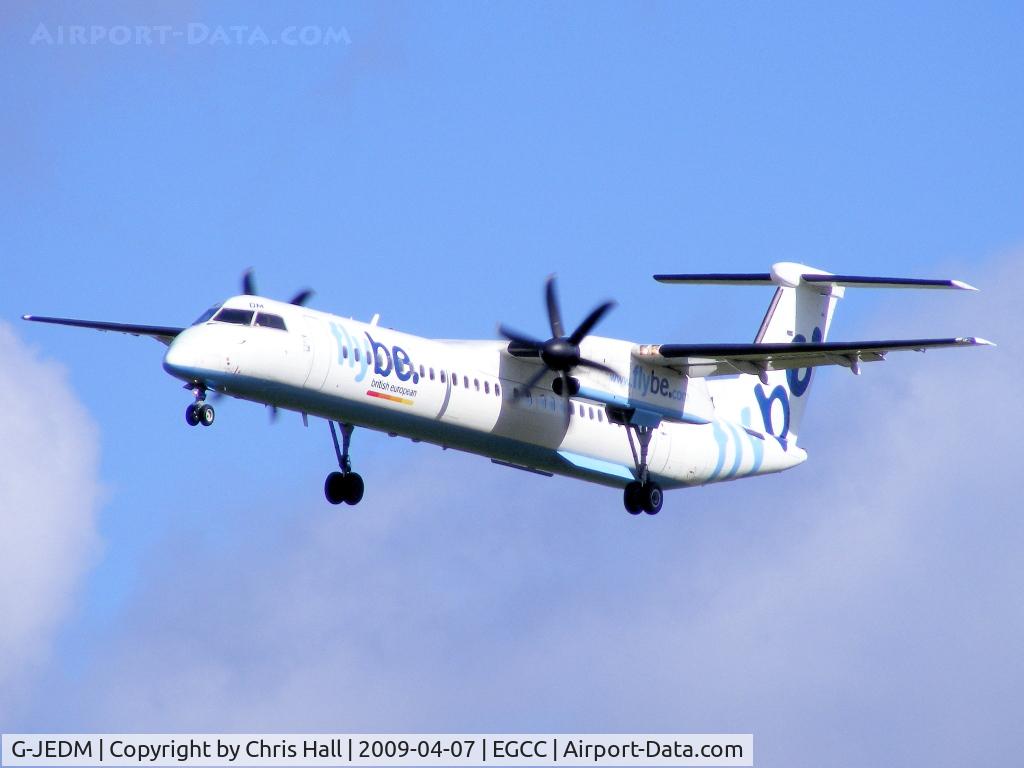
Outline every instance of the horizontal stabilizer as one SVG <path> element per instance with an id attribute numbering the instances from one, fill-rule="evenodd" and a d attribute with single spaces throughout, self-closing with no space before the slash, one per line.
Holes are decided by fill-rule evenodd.
<path id="1" fill-rule="evenodd" d="M 832 365 L 839 365 L 850 368 L 857 374 L 861 362 L 882 361 L 887 353 L 895 351 L 924 351 L 928 349 L 951 347 L 994 346 L 988 340 L 972 337 L 851 342 L 805 342 L 737 344 L 679 344 L 643 345 L 638 348 L 635 357 L 679 369 L 690 377 L 709 377 L 744 373 L 758 375 L 763 378 L 771 371 Z"/>
<path id="2" fill-rule="evenodd" d="M 950 279 L 928 279 L 866 276 L 803 274 L 801 277 L 803 282 L 815 284 L 828 284 L 846 287 L 877 288 L 908 288 L 931 289 L 950 289 L 976 291 L 976 288 L 962 281 Z"/>
<path id="3" fill-rule="evenodd" d="M 146 336 L 155 338 L 165 344 L 168 344 L 185 329 L 178 327 L 128 324 L 109 322 L 27 315 L 23 315 L 22 319 L 30 321 L 86 328 L 103 331 L 124 333 L 136 336 Z"/>
<path id="4" fill-rule="evenodd" d="M 652 277 L 659 282 L 668 284 L 723 285 L 773 285 L 771 273 L 764 273 L 703 273 L 681 274 L 656 274 Z"/>
<path id="5" fill-rule="evenodd" d="M 705 273 L 657 274 L 653 276 L 656 281 L 668 284 L 765 286 L 779 286 L 796 287 L 802 284 L 817 288 L 823 293 L 833 287 L 946 289 L 976 291 L 974 287 L 962 281 L 950 279 L 931 279 L 830 274 L 801 264 L 781 262 L 773 265 L 772 272 L 756 273 Z"/>

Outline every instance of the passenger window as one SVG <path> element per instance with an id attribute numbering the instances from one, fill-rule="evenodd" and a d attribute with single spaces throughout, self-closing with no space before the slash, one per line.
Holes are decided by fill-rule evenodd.
<path id="1" fill-rule="evenodd" d="M 446 383 L 446 372 L 442 371 L 440 373 L 440 379 L 441 383 Z"/>
<path id="2" fill-rule="evenodd" d="M 474 378 L 474 387 L 478 392 L 480 389 L 480 384 L 479 379 Z"/>
<path id="3" fill-rule="evenodd" d="M 568 405 L 568 410 L 570 414 L 570 415 L 574 415 L 575 411 L 574 404 L 570 401 Z"/>
<path id="4" fill-rule="evenodd" d="M 500 384 L 497 383 L 494 385 L 494 389 L 495 395 L 500 397 L 501 393 L 500 390 Z"/>
<path id="5" fill-rule="evenodd" d="M 419 367 L 419 375 L 421 379 L 425 378 L 425 369 L 422 363 Z"/>
<path id="6" fill-rule="evenodd" d="M 457 373 L 453 372 L 451 376 L 452 384 L 455 387 L 459 386 L 458 385 L 458 377 Z"/>
<path id="7" fill-rule="evenodd" d="M 257 316 L 255 322 L 256 326 L 272 328 L 282 330 L 287 330 L 285 323 L 282 317 L 277 315 L 269 314 L 260 312 Z"/>
<path id="8" fill-rule="evenodd" d="M 354 349 L 354 358 L 356 362 L 360 362 L 360 351 L 358 347 L 357 347 L 355 348 Z"/>
<path id="9" fill-rule="evenodd" d="M 463 379 L 464 385 L 467 390 L 469 387 L 469 383 L 468 376 L 463 375 Z"/>
<path id="10" fill-rule="evenodd" d="M 484 390 L 485 394 L 490 394 L 490 388 L 489 384 L 490 383 L 485 380 L 484 385 Z"/>
<path id="11" fill-rule="evenodd" d="M 250 310 L 245 310 L 229 308 L 224 308 L 213 318 L 215 321 L 241 325 L 249 325 L 253 319 L 254 312 Z"/>
<path id="12" fill-rule="evenodd" d="M 594 410 L 591 406 L 589 409 L 589 417 L 592 421 L 595 417 Z"/>
<path id="13" fill-rule="evenodd" d="M 348 359 L 348 353 L 347 346 L 343 345 L 342 346 L 342 355 L 343 359 Z"/>
<path id="14" fill-rule="evenodd" d="M 598 421 L 603 423 L 603 414 L 602 412 L 599 408 L 597 412 L 597 417 Z"/>
<path id="15" fill-rule="evenodd" d="M 429 379 L 432 381 L 436 380 L 435 379 L 435 371 L 431 366 L 429 369 Z"/>

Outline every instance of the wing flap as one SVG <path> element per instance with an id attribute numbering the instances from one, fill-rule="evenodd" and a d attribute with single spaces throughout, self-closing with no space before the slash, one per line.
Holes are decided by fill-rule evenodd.
<path id="1" fill-rule="evenodd" d="M 123 333 L 135 336 L 146 336 L 154 338 L 163 343 L 169 345 L 174 338 L 185 329 L 180 327 L 159 326 L 117 323 L 104 321 L 97 321 L 29 315 L 22 315 L 23 320 L 85 328 L 102 331 Z"/>

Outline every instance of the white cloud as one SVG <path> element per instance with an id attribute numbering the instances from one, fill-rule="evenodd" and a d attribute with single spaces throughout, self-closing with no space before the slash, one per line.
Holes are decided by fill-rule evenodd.
<path id="1" fill-rule="evenodd" d="M 70 613 L 76 588 L 98 549 L 96 518 L 100 491 L 97 474 L 98 445 L 96 428 L 69 387 L 62 367 L 41 358 L 19 341 L 9 326 L 0 322 L 0 389 L 5 395 L 0 413 L 0 714 L 13 704 L 22 685 L 26 685 L 46 657 L 60 622 Z"/>
<path id="2" fill-rule="evenodd" d="M 153 563 L 133 605 L 63 718 L 68 727 L 135 730 L 670 730 L 755 732 L 759 765 L 988 764 L 1004 756 L 1024 675 L 1016 658 L 1024 638 L 1023 577 L 1019 562 L 1024 526 L 1017 509 L 1015 463 L 1021 410 L 1014 387 L 1024 373 L 1017 340 L 1024 324 L 1012 310 L 1024 270 L 1014 257 L 976 280 L 988 290 L 978 296 L 936 296 L 923 325 L 940 333 L 977 332 L 1002 342 L 1000 348 L 900 356 L 866 368 L 859 380 L 838 369 L 817 387 L 806 437 L 811 462 L 787 475 L 671 494 L 660 519 L 632 518 L 622 512 L 614 491 L 495 469 L 481 459 L 422 451 L 414 465 L 396 463 L 371 482 L 363 507 L 313 508 L 285 520 L 272 511 L 245 522 L 236 546 L 197 551 L 188 541 L 167 543 L 181 557 Z"/>

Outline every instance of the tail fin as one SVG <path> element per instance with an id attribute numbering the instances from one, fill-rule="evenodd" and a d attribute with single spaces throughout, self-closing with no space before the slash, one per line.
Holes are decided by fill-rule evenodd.
<path id="1" fill-rule="evenodd" d="M 755 343 L 825 342 L 827 338 L 838 299 L 842 297 L 844 289 L 831 283 L 811 283 L 800 280 L 795 286 L 781 280 L 773 280 L 778 286 L 755 339 Z M 769 372 L 767 385 L 760 385 L 754 393 L 767 424 L 772 422 L 771 411 L 776 398 L 788 404 L 780 418 L 785 416 L 784 434 L 788 440 L 795 442 L 798 438 L 815 368 Z M 824 275 L 825 273 L 800 265 L 786 265 L 800 268 L 802 274 Z M 773 268 L 773 277 L 782 265 L 777 263 Z"/>
<path id="2" fill-rule="evenodd" d="M 655 275 L 655 279 L 663 283 L 776 286 L 776 290 L 755 339 L 755 343 L 825 342 L 827 338 L 837 301 L 843 297 L 846 287 L 921 288 L 975 290 L 972 286 L 959 281 L 836 275 L 797 263 L 781 262 L 773 265 L 769 273 Z M 784 441 L 795 442 L 799 433 L 815 368 L 811 367 L 766 372 L 761 377 L 744 374 L 735 379 L 712 379 L 716 411 L 750 428 L 752 422 L 762 421 L 767 432 Z"/>

